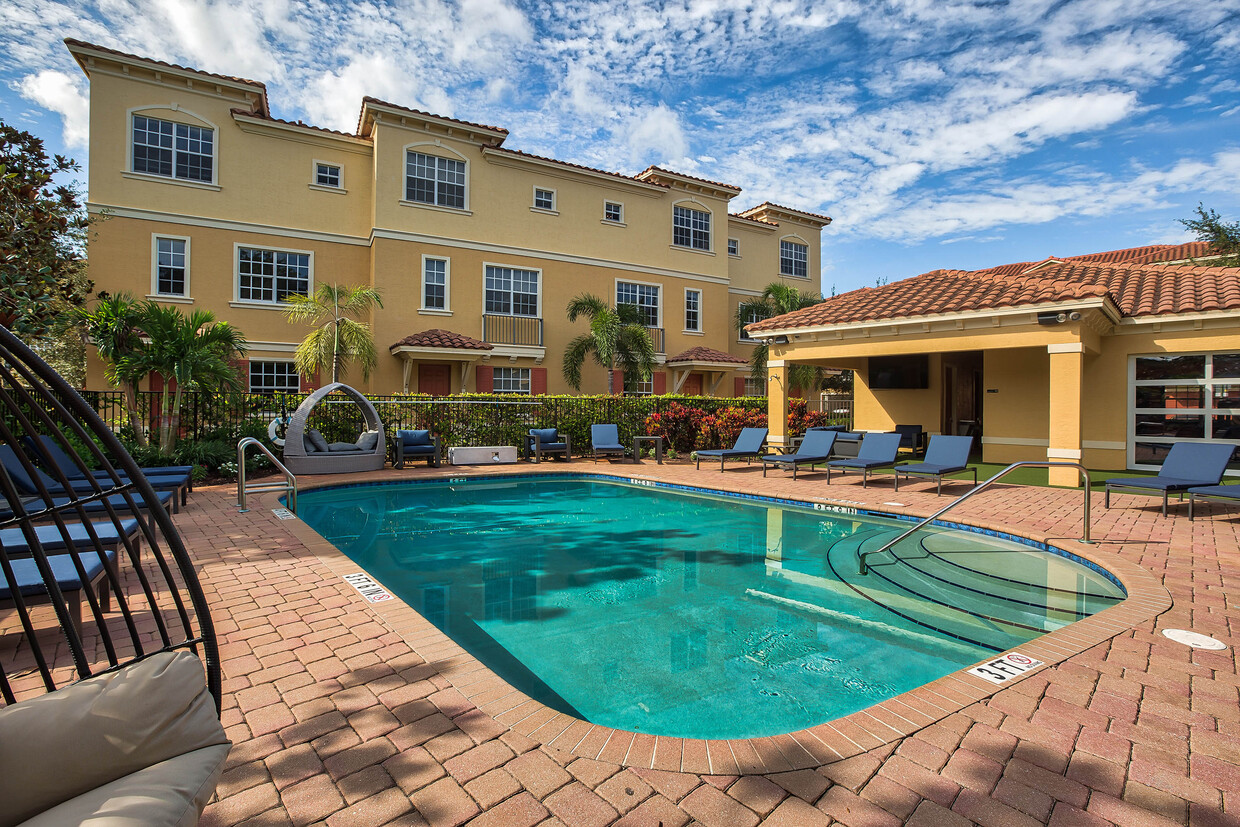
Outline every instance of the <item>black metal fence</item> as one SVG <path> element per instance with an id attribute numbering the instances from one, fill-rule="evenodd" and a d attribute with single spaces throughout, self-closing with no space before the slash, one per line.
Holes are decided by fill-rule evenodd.
<path id="1" fill-rule="evenodd" d="M 629 443 L 634 435 L 645 433 L 645 420 L 653 413 L 663 413 L 678 405 L 698 409 L 711 416 L 730 408 L 766 412 L 766 397 L 725 398 L 668 396 L 619 397 L 615 396 L 520 396 L 509 394 L 469 394 L 439 397 L 369 395 L 389 435 L 398 429 L 429 429 L 442 437 L 447 445 L 521 445 L 529 428 L 554 427 L 569 434 L 575 446 L 584 448 L 590 445 L 590 425 L 598 423 L 617 423 L 622 442 Z M 280 415 L 294 411 L 306 394 L 263 395 L 186 393 L 183 399 L 178 425 L 179 440 L 219 440 L 233 442 L 244 436 L 264 436 L 271 421 Z M 320 430 L 329 441 L 353 441 L 363 426 L 360 412 L 350 400 L 326 400 L 316 408 L 309 426 Z M 83 392 L 84 397 L 113 429 L 123 434 L 131 428 L 121 391 Z M 159 433 L 161 392 L 142 392 L 137 395 L 138 417 L 152 438 Z M 851 424 L 851 411 L 836 406 L 829 415 L 834 423 Z"/>

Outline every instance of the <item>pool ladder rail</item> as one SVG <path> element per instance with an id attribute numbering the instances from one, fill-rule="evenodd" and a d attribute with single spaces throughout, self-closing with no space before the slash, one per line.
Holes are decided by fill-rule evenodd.
<path id="1" fill-rule="evenodd" d="M 1082 464 L 1071 462 L 1024 461 L 1011 464 L 934 513 L 920 521 L 911 528 L 876 549 L 858 552 L 859 574 L 864 575 L 868 573 L 867 557 L 887 551 L 900 542 L 939 518 L 944 514 L 982 491 L 1015 469 L 1025 467 L 1045 468 L 1060 467 L 1069 467 L 1076 468 L 1084 482 L 1083 515 L 1082 543 L 1091 544 L 1090 533 L 1090 507 L 1091 479 L 1088 471 Z"/>
<path id="2" fill-rule="evenodd" d="M 297 507 L 297 479 L 287 468 L 261 441 L 254 437 L 245 437 L 237 443 L 237 472 L 238 476 L 237 489 L 238 506 L 241 513 L 247 513 L 247 494 L 275 491 L 286 492 L 288 510 L 296 515 Z M 261 483 L 251 486 L 247 485 L 245 458 L 246 449 L 251 446 L 256 446 L 284 476 L 284 482 Z"/>

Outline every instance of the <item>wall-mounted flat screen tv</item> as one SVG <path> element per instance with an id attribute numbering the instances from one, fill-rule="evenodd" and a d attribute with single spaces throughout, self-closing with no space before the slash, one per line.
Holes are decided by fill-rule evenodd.
<path id="1" fill-rule="evenodd" d="M 909 356 L 871 357 L 868 363 L 868 385 L 871 390 L 886 389 L 925 389 L 929 387 L 929 361 L 927 355 L 907 355 Z"/>

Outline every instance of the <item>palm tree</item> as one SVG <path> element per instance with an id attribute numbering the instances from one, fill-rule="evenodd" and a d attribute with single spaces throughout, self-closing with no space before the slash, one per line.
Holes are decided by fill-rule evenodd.
<path id="1" fill-rule="evenodd" d="M 379 292 L 368 285 L 346 286 L 324 283 L 319 285 L 313 295 L 290 294 L 285 300 L 290 306 L 284 311 L 289 323 L 307 323 L 315 326 L 295 351 L 295 365 L 300 374 L 309 380 L 318 370 L 330 370 L 332 383 L 339 382 L 345 359 L 355 359 L 361 366 L 363 379 L 369 379 L 370 371 L 377 365 L 378 357 L 370 325 L 349 317 L 367 315 L 373 306 L 383 307 Z"/>
<path id="2" fill-rule="evenodd" d="M 639 376 L 642 381 L 649 381 L 655 364 L 654 346 L 641 313 L 634 304 L 620 304 L 613 307 L 597 296 L 583 293 L 569 301 L 567 311 L 569 322 L 575 322 L 581 315 L 590 319 L 590 330 L 570 341 L 563 358 L 562 372 L 566 381 L 576 389 L 580 390 L 582 367 L 587 357 L 591 355 L 596 363 L 608 369 L 608 393 L 614 393 L 614 373 L 618 366 L 627 377 Z"/>
<path id="3" fill-rule="evenodd" d="M 792 286 L 779 282 L 774 282 L 767 285 L 760 296 L 739 305 L 735 319 L 736 328 L 743 331 L 745 325 L 822 303 L 824 299 L 821 294 L 802 291 Z M 790 389 L 801 389 L 806 395 L 817 391 L 822 385 L 826 376 L 824 367 L 805 364 L 790 365 L 788 378 Z M 751 375 L 754 379 L 765 380 L 768 355 L 767 343 L 759 341 L 751 354 Z"/>
<path id="4" fill-rule="evenodd" d="M 106 377 L 111 384 L 122 388 L 126 410 L 138 445 L 148 445 L 145 429 L 137 410 L 137 386 L 146 374 L 141 365 L 130 358 L 144 347 L 141 331 L 145 308 L 129 294 L 123 292 L 113 295 L 101 292 L 93 312 L 83 308 L 76 308 L 73 315 L 94 343 L 105 365 Z"/>
<path id="5" fill-rule="evenodd" d="M 185 391 L 239 390 L 243 388 L 234 361 L 245 355 L 249 345 L 239 330 L 226 322 L 217 322 L 211 311 L 197 310 L 187 317 L 179 308 L 162 306 L 152 301 L 143 303 L 141 327 L 147 338 L 145 346 L 136 352 L 120 359 L 118 369 L 135 374 L 140 371 L 159 374 L 165 380 L 160 412 L 160 453 L 171 454 L 177 435 L 182 396 Z"/>

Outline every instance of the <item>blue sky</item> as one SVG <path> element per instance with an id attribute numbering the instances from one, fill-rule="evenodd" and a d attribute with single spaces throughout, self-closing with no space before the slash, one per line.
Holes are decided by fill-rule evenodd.
<path id="1" fill-rule="evenodd" d="M 0 117 L 45 138 L 50 148 L 85 161 L 87 83 L 60 41 L 67 36 L 195 68 L 264 81 L 276 116 L 352 132 L 363 94 L 449 116 L 507 127 L 511 148 L 629 174 L 654 164 L 742 187 L 734 212 L 766 200 L 834 217 L 823 233 L 823 290 L 828 293 L 906 277 L 939 267 L 974 267 L 1189 239 L 1176 218 L 1190 217 L 1199 200 L 1231 219 L 1240 219 L 1240 0 L 916 0 L 605 2 L 574 0 L 409 0 L 348 3 L 277 0 L 6 0 L 0 7 Z"/>

